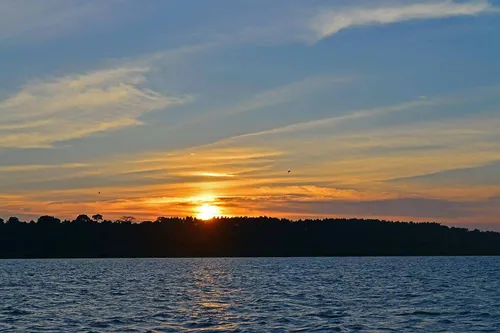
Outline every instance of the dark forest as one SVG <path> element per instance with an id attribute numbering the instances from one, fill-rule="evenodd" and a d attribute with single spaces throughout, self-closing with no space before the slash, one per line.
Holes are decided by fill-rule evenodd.
<path id="1" fill-rule="evenodd" d="M 205 221 L 190 217 L 184 218 L 173 218 L 161 217 L 153 221 L 134 223 L 133 217 L 125 217 L 116 221 L 108 221 L 98 214 L 91 218 L 82 214 L 72 221 L 63 221 L 51 216 L 41 216 L 38 221 L 22 222 L 13 216 L 6 221 L 0 219 L 0 258 L 90 258 L 135 257 L 223 257 L 276 256 L 393 256 L 438 255 L 500 255 L 500 233 L 445 226 L 437 223 L 392 222 L 376 220 L 356 219 L 291 220 L 266 217 L 222 217 Z"/>

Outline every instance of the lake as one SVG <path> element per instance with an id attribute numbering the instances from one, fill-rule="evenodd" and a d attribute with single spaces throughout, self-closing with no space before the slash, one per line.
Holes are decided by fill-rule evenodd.
<path id="1" fill-rule="evenodd" d="M 368 257 L 364 258 L 213 258 L 195 259 L 88 259 L 60 260 L 0 260 L 0 332 L 500 332 L 500 257 Z"/>

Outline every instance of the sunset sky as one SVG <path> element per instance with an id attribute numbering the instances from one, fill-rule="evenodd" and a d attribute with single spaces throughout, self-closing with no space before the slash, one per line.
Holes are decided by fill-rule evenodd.
<path id="1" fill-rule="evenodd" d="M 166 216 L 199 215 L 202 206 L 223 215 L 268 215 L 293 218 L 316 217 L 371 217 L 395 220 L 433 221 L 500 231 L 500 1 L 292 0 L 148 0 L 0 0 L 0 216 L 30 219 L 46 213 L 70 219 L 81 213 L 100 213 L 110 219 L 129 214 L 140 220 Z"/>

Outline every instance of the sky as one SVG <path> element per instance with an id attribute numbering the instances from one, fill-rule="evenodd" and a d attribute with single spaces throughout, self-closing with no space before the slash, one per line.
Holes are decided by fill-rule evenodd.
<path id="1" fill-rule="evenodd" d="M 146 0 L 0 0 L 0 211 L 1 217 L 17 216 L 28 220 L 46 214 L 65 218 L 98 213 L 111 220 L 127 214 L 142 220 L 165 216 L 194 216 L 209 212 L 230 216 L 273 216 L 291 218 L 356 217 L 406 221 L 431 221 L 486 230 L 500 230 L 500 17 L 500 1 L 494 0 L 321 0 L 211 0 Z"/>

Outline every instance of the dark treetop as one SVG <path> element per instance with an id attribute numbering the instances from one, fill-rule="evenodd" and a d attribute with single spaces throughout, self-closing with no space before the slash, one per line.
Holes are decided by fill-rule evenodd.
<path id="1" fill-rule="evenodd" d="M 246 217 L 220 218 L 204 221 L 193 218 L 159 218 L 155 221 L 133 223 L 134 217 L 124 217 L 117 221 L 107 221 L 98 213 L 91 218 L 82 214 L 73 221 L 62 221 L 52 216 L 41 216 L 38 221 L 22 222 L 13 216 L 5 222 L 0 219 L 0 258 L 49 258 L 92 257 L 197 257 L 220 256 L 381 256 L 404 255 L 500 255 L 500 233 L 449 227 L 435 223 L 391 222 L 376 220 L 350 219 L 301 220 L 297 221 L 265 217 L 252 218 Z"/>

